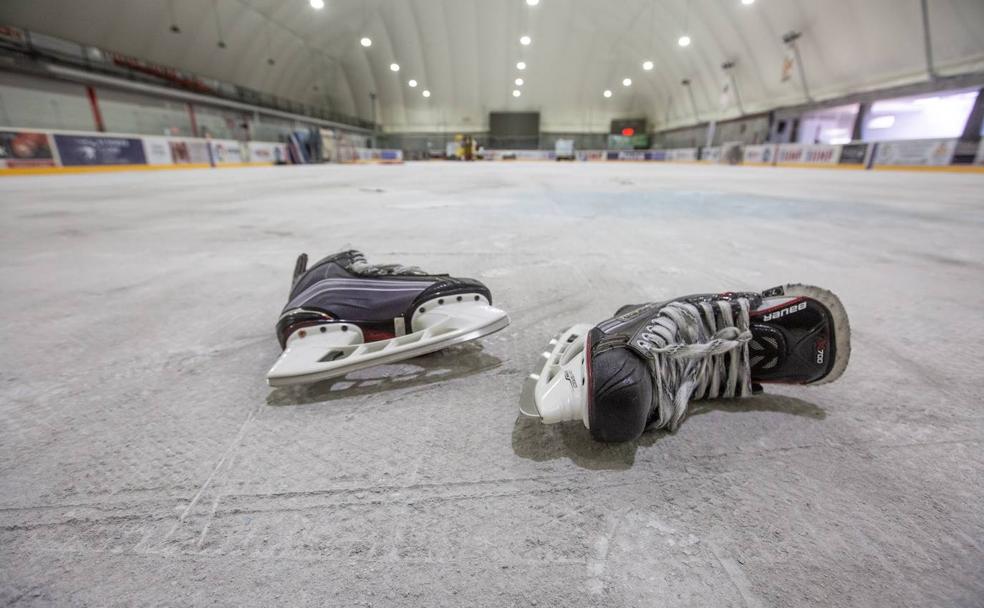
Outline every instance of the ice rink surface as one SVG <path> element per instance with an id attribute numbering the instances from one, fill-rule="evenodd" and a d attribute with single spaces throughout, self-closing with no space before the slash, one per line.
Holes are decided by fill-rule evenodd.
<path id="1" fill-rule="evenodd" d="M 0 602 L 18 605 L 603 606 L 980 606 L 984 601 L 984 353 L 984 176 L 649 164 L 430 164 L 150 172 L 0 179 L 0 358 Z M 601 321 L 623 304 L 707 291 L 764 289 L 790 281 L 830 287 L 844 300 L 853 325 L 853 359 L 842 380 L 827 386 L 770 388 L 765 395 L 741 401 L 696 403 L 677 434 L 651 433 L 628 445 L 598 445 L 578 423 L 549 427 L 517 416 L 521 387 L 551 335 L 577 321 Z M 513 321 L 507 329 L 470 345 L 300 389 L 269 389 L 263 376 L 280 352 L 273 330 L 298 252 L 317 257 L 348 247 L 361 248 L 372 263 L 402 262 L 485 281 Z"/>

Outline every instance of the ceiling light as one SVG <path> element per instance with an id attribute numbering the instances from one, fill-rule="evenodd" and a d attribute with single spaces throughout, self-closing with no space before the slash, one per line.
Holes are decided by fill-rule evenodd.
<path id="1" fill-rule="evenodd" d="M 748 6 L 748 5 L 752 5 L 755 1 L 756 0 L 741 0 L 742 4 Z"/>
<path id="2" fill-rule="evenodd" d="M 431 92 L 430 91 L 425 89 L 422 92 L 423 97 L 428 98 L 431 96 Z"/>
<path id="3" fill-rule="evenodd" d="M 607 89 L 603 92 L 603 96 L 606 98 L 611 98 L 612 96 L 612 91 Z"/>
<path id="4" fill-rule="evenodd" d="M 418 83 L 416 80 L 412 79 L 410 81 L 409 79 L 408 85 L 412 88 L 413 88 L 417 87 Z"/>
<path id="5" fill-rule="evenodd" d="M 525 46 L 527 46 L 531 44 L 531 40 L 530 36 L 526 35 L 523 35 L 520 39 L 520 43 Z"/>
<path id="6" fill-rule="evenodd" d="M 309 0 L 309 3 L 312 8 L 316 10 L 320 10 L 324 8 L 325 5 L 324 0 Z"/>
<path id="7" fill-rule="evenodd" d="M 633 81 L 629 78 L 624 78 L 622 82 L 623 86 L 627 87 L 631 86 L 632 82 Z"/>
<path id="8" fill-rule="evenodd" d="M 521 71 L 522 71 L 526 69 L 527 65 L 524 61 L 520 61 L 516 63 L 516 68 Z"/>
<path id="9" fill-rule="evenodd" d="M 521 95 L 521 91 L 517 89 L 514 89 L 512 92 L 512 96 L 515 97 L 520 97 Z"/>
<path id="10" fill-rule="evenodd" d="M 536 6 L 539 4 L 539 0 L 526 0 L 527 5 L 532 6 Z"/>
<path id="11" fill-rule="evenodd" d="M 686 47 L 690 45 L 691 43 L 691 38 L 687 35 L 682 35 L 678 40 L 678 45 L 682 47 Z"/>
<path id="12" fill-rule="evenodd" d="M 395 63 L 391 63 L 390 66 L 390 70 L 394 72 L 399 72 L 400 68 L 399 64 Z"/>
<path id="13" fill-rule="evenodd" d="M 655 64 L 651 61 L 648 60 L 643 62 L 642 66 L 644 70 L 649 71 L 653 69 Z"/>
<path id="14" fill-rule="evenodd" d="M 367 37 L 362 37 L 360 41 L 360 44 L 364 47 L 369 47 L 373 44 L 372 43 L 371 39 Z"/>
<path id="15" fill-rule="evenodd" d="M 515 85 L 517 86 L 521 86 L 524 84 L 524 80 L 521 78 L 516 78 L 514 81 Z"/>

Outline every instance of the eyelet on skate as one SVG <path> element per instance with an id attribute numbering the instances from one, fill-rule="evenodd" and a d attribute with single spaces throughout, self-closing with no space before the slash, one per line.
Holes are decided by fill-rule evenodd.
<path id="1" fill-rule="evenodd" d="M 422 306 L 419 310 L 420 313 L 422 314 L 426 312 L 426 309 L 423 307 Z"/>
<path id="2" fill-rule="evenodd" d="M 438 302 L 439 305 L 443 305 L 444 303 L 444 299 L 439 299 Z"/>
<path id="3" fill-rule="evenodd" d="M 477 301 L 479 301 L 480 298 L 477 294 L 475 297 L 474 295 L 474 300 Z"/>
<path id="4" fill-rule="evenodd" d="M 348 327 L 347 325 L 343 325 L 342 324 L 341 329 L 343 332 L 348 331 Z"/>
<path id="5" fill-rule="evenodd" d="M 298 333 L 299 337 L 302 338 L 306 337 L 307 333 L 306 330 L 300 330 Z"/>
<path id="6" fill-rule="evenodd" d="M 463 296 L 457 296 L 457 301 L 459 302 L 463 301 Z"/>
<path id="7" fill-rule="evenodd" d="M 327 332 L 327 328 L 324 326 L 323 325 L 320 329 L 321 334 L 322 333 L 326 333 Z"/>

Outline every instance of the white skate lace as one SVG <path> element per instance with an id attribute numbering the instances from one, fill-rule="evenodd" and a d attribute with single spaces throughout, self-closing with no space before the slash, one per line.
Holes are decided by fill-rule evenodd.
<path id="1" fill-rule="evenodd" d="M 749 327 L 749 301 L 745 298 L 709 302 L 672 302 L 663 307 L 650 321 L 635 343 L 650 354 L 656 393 L 657 416 L 648 428 L 667 428 L 674 432 L 685 416 L 690 400 L 751 395 L 751 388 L 748 344 L 752 337 Z M 737 316 L 733 310 L 733 301 L 738 305 Z"/>
<path id="2" fill-rule="evenodd" d="M 423 276 L 428 274 L 417 266 L 408 266 L 397 264 L 372 265 L 367 263 L 364 257 L 360 252 L 353 255 L 353 260 L 349 267 L 351 271 L 357 274 L 382 276 L 403 275 Z"/>

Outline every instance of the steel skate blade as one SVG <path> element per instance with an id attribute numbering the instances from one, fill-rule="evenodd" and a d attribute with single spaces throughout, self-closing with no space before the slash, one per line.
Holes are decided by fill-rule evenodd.
<path id="1" fill-rule="evenodd" d="M 530 417 L 541 418 L 540 414 L 536 407 L 535 396 L 536 385 L 539 378 L 538 374 L 533 373 L 528 375 L 523 384 L 520 400 L 519 407 L 521 414 Z"/>
<path id="2" fill-rule="evenodd" d="M 535 395 L 537 384 L 541 377 L 540 373 L 530 373 L 524 380 L 520 398 L 519 408 L 522 415 L 543 419 L 537 408 Z M 563 333 L 563 331 L 554 335 L 549 341 L 547 347 L 549 350 L 542 352 L 540 355 L 547 363 L 550 359 L 551 353 L 549 351 L 555 348 Z"/>

